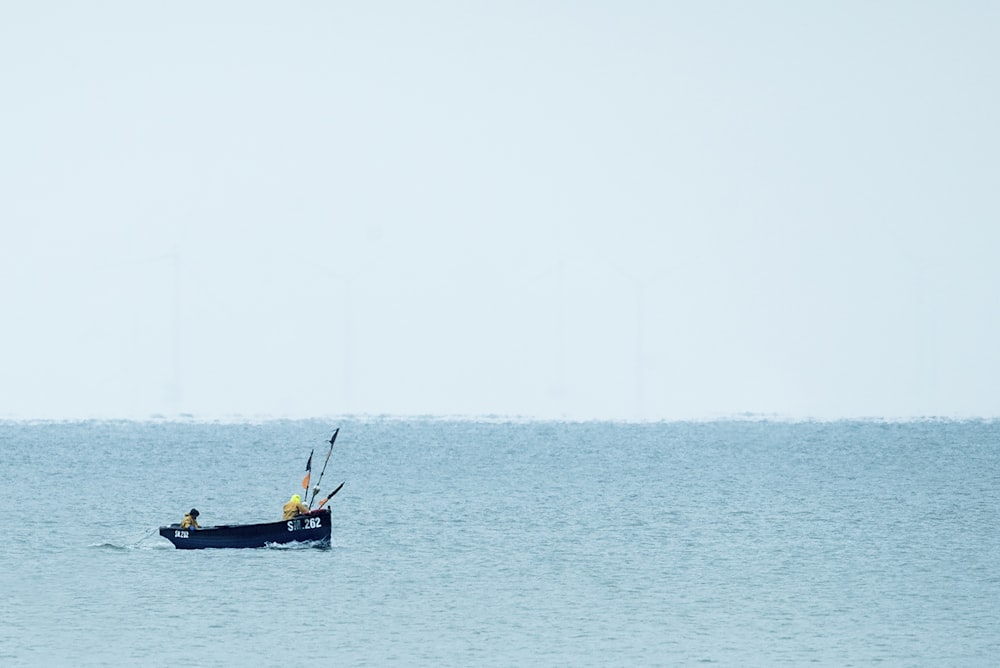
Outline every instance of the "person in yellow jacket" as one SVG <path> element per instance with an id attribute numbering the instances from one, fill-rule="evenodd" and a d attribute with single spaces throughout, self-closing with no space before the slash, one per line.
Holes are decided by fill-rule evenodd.
<path id="1" fill-rule="evenodd" d="M 310 509 L 302 503 L 301 498 L 298 494 L 294 494 L 288 502 L 283 505 L 283 520 L 291 519 L 299 515 L 308 514 Z"/>
<path id="2" fill-rule="evenodd" d="M 192 508 L 190 512 L 184 517 L 180 525 L 180 529 L 188 529 L 192 528 L 197 529 L 201 528 L 197 521 L 197 518 L 200 514 L 196 508 Z"/>

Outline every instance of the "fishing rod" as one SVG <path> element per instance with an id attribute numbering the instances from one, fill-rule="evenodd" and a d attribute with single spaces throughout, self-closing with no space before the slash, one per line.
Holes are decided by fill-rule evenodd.
<path id="1" fill-rule="evenodd" d="M 339 433 L 339 426 L 333 434 L 329 441 L 330 445 L 322 471 L 318 481 L 313 489 L 313 493 L 307 508 L 311 509 L 313 503 L 320 490 L 321 482 L 331 455 L 334 444 Z"/>
<path id="2" fill-rule="evenodd" d="M 135 543 L 128 547 L 136 548 L 144 541 L 157 532 L 158 528 L 154 527 Z M 340 489 L 338 488 L 334 493 Z M 327 502 L 325 499 L 323 503 Z M 329 495 L 332 496 L 333 494 Z"/>

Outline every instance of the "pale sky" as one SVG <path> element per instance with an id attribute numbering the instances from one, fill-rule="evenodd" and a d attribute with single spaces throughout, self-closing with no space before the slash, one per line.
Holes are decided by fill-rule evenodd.
<path id="1" fill-rule="evenodd" d="M 369 414 L 656 420 L 759 414 L 800 418 L 1000 416 L 1000 2 L 455 2 L 5 2 L 0 10 L 0 418 L 323 416 Z"/>

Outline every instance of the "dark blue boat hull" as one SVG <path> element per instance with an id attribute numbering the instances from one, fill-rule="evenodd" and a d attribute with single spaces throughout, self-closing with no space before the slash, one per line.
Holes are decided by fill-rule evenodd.
<path id="1" fill-rule="evenodd" d="M 331 514 L 329 509 L 324 509 L 292 519 L 267 523 L 244 525 L 226 525 L 206 527 L 199 529 L 182 529 L 177 525 L 159 528 L 159 534 L 179 549 L 229 548 L 257 548 L 275 544 L 284 544 L 294 542 L 312 542 L 317 546 L 329 546 L 331 535 Z"/>

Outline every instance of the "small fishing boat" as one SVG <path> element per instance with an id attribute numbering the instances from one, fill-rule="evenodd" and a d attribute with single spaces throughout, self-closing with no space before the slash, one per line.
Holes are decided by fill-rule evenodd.
<path id="1" fill-rule="evenodd" d="M 329 547 L 331 537 L 331 513 L 329 508 L 321 508 L 288 520 L 255 524 L 207 526 L 199 529 L 188 528 L 181 529 L 179 523 L 159 528 L 159 534 L 179 549 L 227 548 L 254 548 L 298 542 L 310 542 L 319 547 Z"/>
<path id="2" fill-rule="evenodd" d="M 320 502 L 316 509 L 312 509 L 312 503 L 318 495 L 323 477 L 339 432 L 338 427 L 328 441 L 330 445 L 319 480 L 312 490 L 312 500 L 305 508 L 309 511 L 289 519 L 256 524 L 210 526 L 198 528 L 189 528 L 176 524 L 159 528 L 159 535 L 167 539 L 178 549 L 229 548 L 255 548 L 292 543 L 310 543 L 319 547 L 329 547 L 331 538 L 331 513 L 329 508 L 324 508 L 325 504 L 344 487 L 343 482 Z M 306 475 L 301 482 L 308 495 L 311 478 L 313 449 L 310 453 L 305 469 Z M 197 509 L 192 509 L 193 518 L 198 518 Z M 298 495 L 294 495 L 293 501 L 300 503 Z"/>

